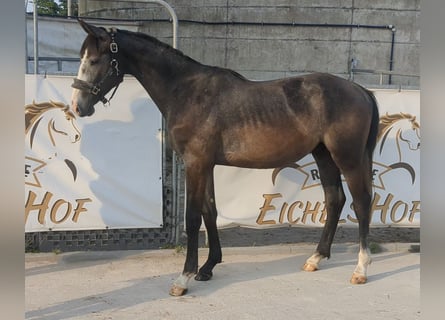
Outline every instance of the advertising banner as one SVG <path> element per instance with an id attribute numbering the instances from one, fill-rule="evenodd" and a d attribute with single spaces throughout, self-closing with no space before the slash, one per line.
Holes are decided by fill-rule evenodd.
<path id="1" fill-rule="evenodd" d="M 72 78 L 26 75 L 25 134 L 25 232 L 117 228 L 162 228 L 161 115 L 146 92 L 134 78 L 126 78 L 107 108 L 98 103 L 93 117 L 77 118 L 69 109 Z M 266 228 L 292 225 L 321 227 L 326 221 L 326 212 L 318 169 L 312 156 L 308 155 L 294 164 L 280 168 L 259 170 L 217 166 L 214 173 L 219 227 L 241 226 L 255 228 Z M 420 227 L 420 91 L 374 90 L 379 105 L 380 119 L 378 140 L 374 154 L 373 175 L 372 225 Z M 357 223 L 348 189 L 344 181 L 344 188 L 347 200 L 338 225 L 353 225 Z"/>
<path id="2" fill-rule="evenodd" d="M 218 223 L 219 227 L 242 226 L 257 228 L 276 227 L 286 225 L 313 226 L 323 226 L 326 219 L 324 197 L 317 166 L 312 156 L 308 155 L 293 165 L 274 169 L 253 170 L 219 166 L 215 169 L 216 202 L 218 210 Z M 418 227 L 420 223 L 420 95 L 420 91 L 373 90 L 379 105 L 380 118 L 378 142 L 374 152 L 373 173 L 373 185 L 374 197 L 372 203 L 372 216 L 371 225 L 390 225 Z M 347 199 L 338 225 L 353 225 L 358 223 L 352 208 L 352 200 L 344 180 L 343 185 Z"/>
<path id="3" fill-rule="evenodd" d="M 100 103 L 96 105 L 96 112 L 92 117 L 84 118 L 76 117 L 69 108 L 71 93 L 72 77 L 59 77 L 26 75 L 25 134 L 25 232 L 56 230 L 71 230 L 117 228 L 158 228 L 162 226 L 161 133 L 161 114 L 140 84 L 133 78 L 125 79 L 107 108 Z"/>

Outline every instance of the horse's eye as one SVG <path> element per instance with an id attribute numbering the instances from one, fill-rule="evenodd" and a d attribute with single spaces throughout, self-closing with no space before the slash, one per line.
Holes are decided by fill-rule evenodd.
<path id="1" fill-rule="evenodd" d="M 99 61 L 99 59 L 91 59 L 90 62 L 91 65 L 96 65 Z"/>

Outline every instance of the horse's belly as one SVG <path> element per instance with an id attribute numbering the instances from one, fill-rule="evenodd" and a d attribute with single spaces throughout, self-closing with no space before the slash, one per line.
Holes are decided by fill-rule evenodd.
<path id="1" fill-rule="evenodd" d="M 224 140 L 224 145 L 221 159 L 218 159 L 219 164 L 227 165 L 250 168 L 274 168 L 279 166 L 297 161 L 302 158 L 313 150 L 318 142 L 311 137 L 294 131 L 260 129 L 262 130 L 254 130 L 248 134 L 236 137 L 232 136 Z"/>

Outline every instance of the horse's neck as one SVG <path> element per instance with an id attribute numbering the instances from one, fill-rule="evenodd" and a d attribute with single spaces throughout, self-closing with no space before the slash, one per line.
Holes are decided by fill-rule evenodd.
<path id="1" fill-rule="evenodd" d="M 159 108 L 165 118 L 171 109 L 175 105 L 171 100 L 175 98 L 173 92 L 177 88 L 182 79 L 187 76 L 190 71 L 195 68 L 199 68 L 200 64 L 185 56 L 180 53 L 176 53 L 174 48 L 165 48 L 147 39 L 142 38 L 138 44 L 136 36 L 129 36 L 119 48 L 123 51 L 126 58 L 125 64 L 127 65 L 125 72 L 133 75 L 142 85 Z"/>

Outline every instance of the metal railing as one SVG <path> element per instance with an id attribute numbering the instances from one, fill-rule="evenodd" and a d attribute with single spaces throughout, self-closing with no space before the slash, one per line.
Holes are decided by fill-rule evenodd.
<path id="1" fill-rule="evenodd" d="M 39 56 L 37 60 L 34 56 L 28 56 L 27 58 L 28 62 L 32 62 L 37 63 L 40 61 L 53 62 L 57 62 L 57 70 L 58 72 L 62 72 L 63 66 L 63 62 L 79 62 L 80 64 L 80 58 L 62 57 L 45 57 Z"/>
<path id="2" fill-rule="evenodd" d="M 383 70 L 363 69 L 356 68 L 352 68 L 350 71 L 350 80 L 354 80 L 354 75 L 357 74 L 374 74 L 379 75 L 379 85 L 383 85 L 383 79 L 384 75 L 393 76 L 411 77 L 416 78 L 420 78 L 420 75 L 410 74 L 397 72 L 395 71 Z"/>

